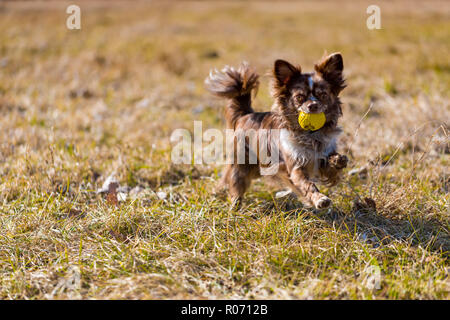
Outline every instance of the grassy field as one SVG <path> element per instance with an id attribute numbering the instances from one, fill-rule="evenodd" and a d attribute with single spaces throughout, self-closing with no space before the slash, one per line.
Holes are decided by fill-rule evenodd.
<path id="1" fill-rule="evenodd" d="M 377 1 L 381 9 L 382 30 L 368 30 L 366 7 L 374 1 L 348 1 L 264 2 L 160 2 L 146 3 L 77 1 L 82 11 L 82 30 L 66 29 L 66 2 L 1 2 L 0 16 L 0 299 L 217 299 L 450 299 L 449 125 L 450 57 L 450 3 L 446 1 Z M 171 164 L 170 134 L 177 128 L 193 129 L 193 120 L 203 120 L 203 128 L 223 128 L 222 102 L 207 94 L 202 83 L 211 68 L 248 61 L 262 75 L 271 69 L 274 59 L 285 58 L 309 71 L 325 51 L 342 53 L 348 85 L 342 94 L 344 116 L 340 151 L 351 159 L 342 184 L 332 189 L 320 188 L 335 201 L 331 210 L 317 211 L 304 208 L 299 201 L 289 198 L 275 199 L 275 190 L 258 180 L 248 192 L 241 211 L 234 210 L 225 195 L 213 193 L 220 174 L 220 166 Z M 254 108 L 268 111 L 272 102 L 268 88 L 270 77 L 263 75 Z M 96 192 L 110 175 L 114 175 L 120 185 L 118 199 Z M 380 269 L 380 285 L 372 288 L 375 279 L 370 271 Z"/>

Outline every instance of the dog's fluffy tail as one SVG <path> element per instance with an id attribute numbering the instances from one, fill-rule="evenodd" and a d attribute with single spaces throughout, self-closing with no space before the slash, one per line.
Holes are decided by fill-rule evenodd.
<path id="1" fill-rule="evenodd" d="M 236 69 L 229 66 L 227 66 L 220 71 L 215 70 L 210 72 L 210 76 L 206 78 L 205 83 L 207 89 L 216 96 L 228 99 L 226 114 L 227 126 L 230 128 L 234 128 L 237 120 L 243 115 L 254 112 L 251 106 L 251 94 L 254 89 L 256 93 L 259 84 L 258 75 L 249 67 L 248 63 L 244 62 Z"/>

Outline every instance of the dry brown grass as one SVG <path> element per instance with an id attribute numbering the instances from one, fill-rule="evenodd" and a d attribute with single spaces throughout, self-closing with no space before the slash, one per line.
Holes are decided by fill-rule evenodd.
<path id="1" fill-rule="evenodd" d="M 65 26 L 65 2 L 0 3 L 0 299 L 77 298 L 153 299 L 158 298 L 346 298 L 354 299 L 413 298 L 449 298 L 449 166 L 450 8 L 448 1 L 381 1 L 383 30 L 371 31 L 365 27 L 367 2 L 223 2 L 137 3 L 135 8 L 120 2 L 82 2 L 82 31 L 68 31 Z M 170 163 L 170 133 L 177 128 L 193 129 L 193 120 L 203 120 L 203 128 L 222 127 L 221 102 L 208 96 L 202 83 L 211 68 L 248 60 L 261 74 L 270 69 L 276 57 L 300 63 L 306 72 L 325 50 L 343 52 L 348 88 L 343 91 L 344 112 L 342 150 L 352 158 L 345 182 L 333 190 L 324 190 L 335 200 L 333 209 L 327 212 L 306 211 L 296 200 L 273 201 L 273 192 L 260 181 L 250 190 L 243 210 L 235 213 L 223 196 L 210 194 L 218 179 L 217 166 L 175 166 Z M 116 206 L 95 192 L 108 176 L 114 172 L 127 198 Z M 383 274 L 379 291 L 366 288 L 366 266 L 379 265 Z M 265 77 L 255 103 L 257 109 L 266 110 L 271 102 Z M 145 190 L 135 195 L 126 192 L 138 185 Z M 158 197 L 159 190 L 168 194 L 164 200 Z"/>

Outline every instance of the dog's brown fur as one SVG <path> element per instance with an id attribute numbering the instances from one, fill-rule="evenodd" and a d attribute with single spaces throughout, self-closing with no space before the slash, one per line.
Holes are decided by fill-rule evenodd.
<path id="1" fill-rule="evenodd" d="M 279 169 L 271 178 L 289 188 L 299 196 L 305 204 L 314 206 L 319 209 L 325 208 L 331 205 L 331 200 L 319 192 L 313 180 L 331 185 L 338 183 L 341 171 L 347 164 L 347 157 L 336 153 L 336 139 L 341 131 L 337 125 L 338 119 L 342 115 L 341 104 L 338 95 L 345 87 L 343 76 L 343 64 L 342 57 L 338 52 L 325 57 L 316 65 L 313 73 L 302 73 L 301 68 L 282 60 L 275 61 L 273 73 L 272 94 L 275 100 L 271 112 L 254 112 L 251 106 L 251 91 L 257 90 L 259 83 L 257 74 L 244 62 L 238 69 L 226 67 L 221 71 L 210 75 L 205 82 L 208 89 L 216 95 L 227 99 L 226 116 L 227 128 L 237 130 L 281 129 Z M 225 166 L 222 183 L 229 188 L 231 197 L 234 202 L 240 202 L 252 179 L 260 177 L 261 160 L 256 164 L 239 164 L 235 163 Z M 298 122 L 298 111 L 311 112 L 324 112 L 326 116 L 326 124 L 317 131 L 307 131 L 301 128 Z M 313 90 L 310 90 L 309 77 L 313 80 Z M 319 100 L 314 101 L 310 100 L 311 94 Z M 247 153 L 250 146 L 246 146 Z"/>

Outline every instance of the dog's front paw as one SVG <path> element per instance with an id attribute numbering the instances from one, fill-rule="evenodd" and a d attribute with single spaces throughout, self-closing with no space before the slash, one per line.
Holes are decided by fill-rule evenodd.
<path id="1" fill-rule="evenodd" d="M 318 209 L 324 209 L 330 207 L 332 203 L 331 199 L 324 195 L 318 199 L 314 202 L 314 206 Z"/>
<path id="2" fill-rule="evenodd" d="M 335 168 L 339 170 L 344 168 L 347 167 L 348 161 L 348 160 L 347 156 L 338 154 L 335 154 L 330 156 L 328 161 L 330 166 Z"/>

